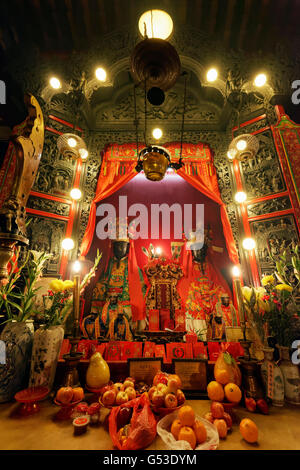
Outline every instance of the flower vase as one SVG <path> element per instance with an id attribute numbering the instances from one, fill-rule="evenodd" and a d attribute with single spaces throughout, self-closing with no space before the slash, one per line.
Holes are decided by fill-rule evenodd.
<path id="1" fill-rule="evenodd" d="M 27 387 L 28 376 L 27 373 L 32 350 L 33 334 L 30 328 L 25 322 L 15 322 L 13 321 L 6 324 L 0 336 L 0 340 L 4 341 L 5 347 L 5 363 L 0 365 L 0 403 L 6 402 L 12 400 L 15 394 L 22 389 Z"/>
<path id="2" fill-rule="evenodd" d="M 264 360 L 261 366 L 261 374 L 264 385 L 265 386 L 266 396 L 271 399 L 274 406 L 284 406 L 284 380 L 282 372 L 279 366 L 273 361 L 274 348 L 265 347 L 263 350 L 264 356 Z"/>
<path id="3" fill-rule="evenodd" d="M 279 366 L 282 372 L 284 380 L 285 397 L 285 401 L 290 404 L 296 405 L 300 405 L 300 376 L 299 367 L 291 362 L 290 355 L 290 348 L 288 347 L 277 345 L 280 355 Z"/>
<path id="4" fill-rule="evenodd" d="M 50 391 L 53 385 L 60 351 L 64 336 L 64 328 L 59 325 L 46 328 L 42 326 L 36 330 L 34 334 L 30 374 L 29 387 L 44 386 L 48 387 Z"/>

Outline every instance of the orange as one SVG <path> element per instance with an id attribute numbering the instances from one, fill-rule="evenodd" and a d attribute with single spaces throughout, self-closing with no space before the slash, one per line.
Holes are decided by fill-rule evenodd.
<path id="1" fill-rule="evenodd" d="M 228 383 L 230 384 L 225 385 L 224 390 L 226 399 L 231 402 L 234 403 L 239 403 L 242 397 L 242 393 L 240 389 L 237 385 L 233 383 Z"/>
<path id="2" fill-rule="evenodd" d="M 175 419 L 172 424 L 171 427 L 171 432 L 175 439 L 178 440 L 178 436 L 179 432 L 182 427 L 182 425 L 179 419 Z"/>
<path id="3" fill-rule="evenodd" d="M 217 401 L 222 402 L 224 398 L 224 391 L 222 385 L 216 381 L 212 381 L 208 384 L 207 389 L 208 397 L 213 401 Z"/>
<path id="4" fill-rule="evenodd" d="M 183 426 L 193 426 L 193 425 L 195 422 L 195 413 L 191 406 L 187 405 L 180 407 L 178 414 L 178 418 Z"/>
<path id="5" fill-rule="evenodd" d="M 82 387 L 76 387 L 74 388 L 73 389 L 73 401 L 83 400 L 84 396 L 84 391 Z"/>
<path id="6" fill-rule="evenodd" d="M 183 440 L 188 442 L 192 448 L 193 449 L 195 449 L 197 441 L 195 432 L 194 431 L 191 427 L 187 426 L 183 426 L 179 431 L 178 440 Z"/>
<path id="7" fill-rule="evenodd" d="M 207 437 L 207 432 L 205 427 L 203 423 L 199 421 L 196 420 L 194 426 L 193 424 L 193 429 L 195 433 L 198 445 L 206 441 Z"/>
<path id="8" fill-rule="evenodd" d="M 242 435 L 246 442 L 253 443 L 257 442 L 258 438 L 258 429 L 256 425 L 252 420 L 248 418 L 244 418 L 240 423 L 240 431 Z"/>
<path id="9" fill-rule="evenodd" d="M 217 382 L 223 385 L 225 385 L 229 383 L 230 381 L 230 376 L 229 372 L 225 369 L 216 369 L 214 373 L 215 379 Z"/>

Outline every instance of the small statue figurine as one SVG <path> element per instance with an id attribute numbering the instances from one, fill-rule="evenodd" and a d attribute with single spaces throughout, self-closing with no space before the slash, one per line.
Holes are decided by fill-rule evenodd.
<path id="1" fill-rule="evenodd" d="M 220 315 L 216 312 L 210 312 L 207 316 L 207 328 L 206 339 L 207 341 L 216 340 L 222 340 L 223 336 L 224 336 L 225 330 L 221 315 Z"/>
<path id="2" fill-rule="evenodd" d="M 228 294 L 224 292 L 223 294 L 222 292 L 220 299 L 217 303 L 216 306 L 216 310 L 218 314 L 222 319 L 224 326 L 226 327 L 230 326 L 231 327 L 238 326 L 238 323 L 236 310 L 232 303 Z"/>

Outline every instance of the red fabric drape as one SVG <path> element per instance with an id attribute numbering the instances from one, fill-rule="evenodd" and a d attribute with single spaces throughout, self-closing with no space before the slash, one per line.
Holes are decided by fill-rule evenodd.
<path id="1" fill-rule="evenodd" d="M 202 172 L 203 166 L 201 163 L 193 163 L 194 174 L 191 174 L 187 165 L 176 172 L 199 191 L 220 205 L 220 212 L 224 235 L 226 243 L 228 254 L 231 260 L 235 264 L 239 264 L 239 260 L 233 236 L 225 205 L 221 199 L 215 169 L 210 167 L 211 174 L 210 178 L 204 177 L 203 170 Z"/>

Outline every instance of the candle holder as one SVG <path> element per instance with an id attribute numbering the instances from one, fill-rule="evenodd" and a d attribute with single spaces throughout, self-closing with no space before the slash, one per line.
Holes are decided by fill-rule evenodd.
<path id="1" fill-rule="evenodd" d="M 76 338 L 72 337 L 68 339 L 70 340 L 71 348 L 70 353 L 63 355 L 63 358 L 66 362 L 66 370 L 62 385 L 66 387 L 68 386 L 74 388 L 80 386 L 78 370 L 77 369 L 78 364 L 83 355 L 83 353 L 77 351 L 78 342 L 80 341 L 80 337 Z"/>

